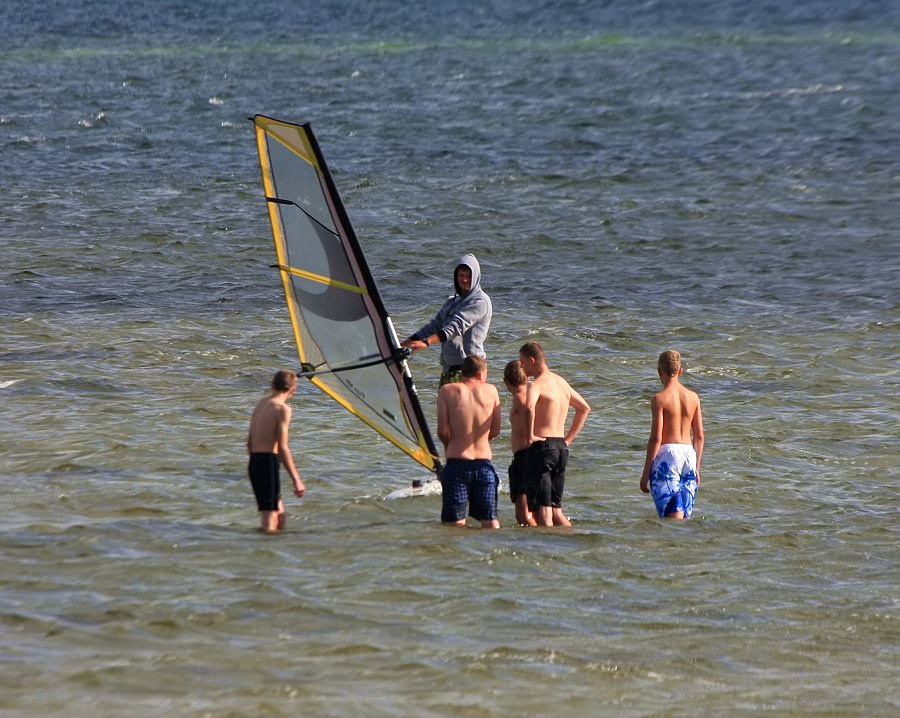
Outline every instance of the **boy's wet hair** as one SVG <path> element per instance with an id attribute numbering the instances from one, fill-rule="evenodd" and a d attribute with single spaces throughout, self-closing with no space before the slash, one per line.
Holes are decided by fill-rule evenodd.
<path id="1" fill-rule="evenodd" d="M 282 369 L 275 374 L 272 380 L 272 389 L 279 392 L 287 391 L 293 388 L 297 382 L 297 376 L 295 372 L 286 369 Z"/>
<path id="2" fill-rule="evenodd" d="M 505 382 L 511 386 L 516 387 L 525 385 L 527 382 L 527 377 L 522 367 L 520 360 L 516 359 L 507 363 L 504 369 L 503 377 Z"/>
<path id="3" fill-rule="evenodd" d="M 669 376 L 676 376 L 679 372 L 682 366 L 680 353 L 675 350 L 668 350 L 661 353 L 658 360 L 658 369 Z"/>
<path id="4" fill-rule="evenodd" d="M 534 341 L 529 341 L 520 348 L 520 354 L 536 360 L 540 363 L 544 362 L 545 358 L 544 350 L 540 344 Z"/>
<path id="5" fill-rule="evenodd" d="M 472 378 L 477 377 L 479 373 L 487 367 L 487 363 L 485 359 L 481 357 L 473 355 L 465 357 L 461 366 L 461 373 L 463 377 Z"/>

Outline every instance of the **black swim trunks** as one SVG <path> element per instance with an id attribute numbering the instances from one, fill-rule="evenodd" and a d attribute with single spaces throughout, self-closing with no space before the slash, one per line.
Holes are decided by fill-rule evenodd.
<path id="1" fill-rule="evenodd" d="M 511 463 L 508 469 L 509 485 L 509 489 L 511 501 L 515 503 L 517 497 L 527 493 L 527 461 L 528 449 L 522 449 L 515 452 Z"/>
<path id="2" fill-rule="evenodd" d="M 281 497 L 279 470 L 280 460 L 275 453 L 267 452 L 251 453 L 248 465 L 248 474 L 256 498 L 259 511 L 276 511 Z"/>
<path id="3" fill-rule="evenodd" d="M 533 512 L 542 506 L 550 506 L 554 508 L 561 508 L 565 479 L 565 474 L 569 451 L 564 438 L 547 438 L 532 443 L 527 452 L 527 494 L 529 507 Z"/>

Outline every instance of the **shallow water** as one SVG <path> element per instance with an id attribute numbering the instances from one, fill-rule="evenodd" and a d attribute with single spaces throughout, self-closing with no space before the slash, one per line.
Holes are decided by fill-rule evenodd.
<path id="1" fill-rule="evenodd" d="M 721 714 L 876 716 L 897 714 L 898 341 L 898 12 L 891 3 L 795 3 L 790 9 L 696 2 L 663 6 L 577 3 L 414 4 L 331 2 L 286 10 L 271 2 L 143 6 L 98 0 L 43 9 L 16 1 L 0 9 L 0 244 L 3 256 L 0 289 L 0 476 L 6 496 L 0 518 L 0 711 L 5 715 L 315 715 L 428 716 Z M 400 335 L 418 328 L 449 291 L 453 260 L 475 251 L 496 309 L 489 346 L 493 379 L 526 338 L 542 342 L 554 367 L 590 401 L 594 412 L 572 451 L 565 506 L 575 526 L 569 531 L 513 529 L 513 507 L 502 494 L 500 532 L 442 527 L 437 496 L 385 500 L 421 473 L 406 458 L 305 383 L 294 399 L 293 446 L 309 495 L 289 502 L 288 532 L 261 537 L 244 468 L 245 422 L 275 369 L 297 363 L 276 273 L 249 114 L 312 122 Z M 638 491 L 658 352 L 680 348 L 703 403 L 707 440 L 695 521 L 680 525 L 657 521 L 650 499 Z M 433 417 L 438 353 L 417 354 L 412 365 L 426 413 Z M 510 460 L 505 433 L 495 445 L 498 468 Z"/>

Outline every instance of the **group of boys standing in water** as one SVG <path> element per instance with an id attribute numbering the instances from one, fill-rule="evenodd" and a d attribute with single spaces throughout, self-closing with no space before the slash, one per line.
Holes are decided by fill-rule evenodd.
<path id="1" fill-rule="evenodd" d="M 499 393 L 494 385 L 487 382 L 487 365 L 483 346 L 492 318 L 492 302 L 481 286 L 481 267 L 472 253 L 461 256 L 454 269 L 454 294 L 444 302 L 435 317 L 401 344 L 415 351 L 440 343 L 442 372 L 437 402 L 437 434 L 444 447 L 446 462 L 440 474 L 442 489 L 442 523 L 465 525 L 468 515 L 481 522 L 483 527 L 499 528 L 497 509 L 498 477 L 492 462 L 491 440 L 500 434 L 501 414 Z M 524 526 L 570 525 L 561 504 L 569 446 L 584 425 L 591 407 L 563 378 L 548 369 L 542 348 L 534 341 L 522 346 L 519 357 L 506 367 L 504 378 L 514 399 L 510 417 L 514 458 L 510 471 L 510 493 L 516 508 L 517 523 Z M 566 433 L 565 424 L 571 406 L 576 410 L 570 429 Z"/>
<path id="2" fill-rule="evenodd" d="M 498 389 L 487 381 L 487 365 L 483 346 L 490 324 L 493 305 L 481 286 L 480 265 L 473 254 L 461 256 L 454 269 L 455 294 L 447 299 L 433 319 L 400 344 L 415 351 L 440 343 L 442 373 L 437 402 L 437 434 L 444 447 L 446 462 L 441 471 L 443 523 L 464 526 L 469 515 L 486 528 L 500 528 L 497 511 L 499 479 L 492 462 L 491 442 L 501 431 L 501 407 Z M 549 369 L 542 347 L 534 341 L 522 345 L 518 358 L 505 365 L 503 381 L 512 398 L 509 420 L 513 459 L 509 469 L 509 487 L 518 526 L 571 526 L 561 507 L 569 448 L 583 427 L 592 408 L 564 378 Z M 699 469 L 704 439 L 699 396 L 678 382 L 683 371 L 678 352 L 668 351 L 659 356 L 658 371 L 664 388 L 651 401 L 651 430 L 639 489 L 652 495 L 659 517 L 690 518 L 700 478 Z M 248 434 L 249 476 L 256 496 L 264 532 L 272 532 L 284 527 L 284 509 L 278 484 L 279 459 L 291 476 L 298 497 L 306 491 L 290 453 L 286 437 L 291 411 L 286 402 L 296 389 L 296 374 L 282 370 L 273 379 L 272 394 L 256 404 Z M 569 411 L 575 410 L 567 430 Z"/>
<path id="3" fill-rule="evenodd" d="M 511 498 L 516 507 L 516 521 L 523 526 L 571 525 L 562 511 L 562 499 L 569 446 L 583 426 L 590 411 L 589 405 L 567 382 L 548 368 L 541 348 L 535 341 L 522 346 L 520 358 L 507 364 L 504 380 L 513 397 L 510 418 L 514 459 L 509 471 Z M 484 528 L 499 528 L 497 511 L 499 479 L 492 463 L 491 440 L 501 433 L 500 397 L 496 386 L 487 382 L 487 364 L 484 358 L 470 355 L 463 360 L 460 379 L 441 386 L 437 398 L 438 436 L 444 446 L 446 461 L 440 475 L 443 501 L 441 520 L 447 524 L 465 525 L 467 515 L 479 520 Z M 575 416 L 567 433 L 564 426 L 570 407 L 575 407 Z"/>

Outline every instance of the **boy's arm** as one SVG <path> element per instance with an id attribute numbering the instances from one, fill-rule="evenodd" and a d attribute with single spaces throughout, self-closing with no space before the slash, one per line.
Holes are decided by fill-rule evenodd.
<path id="1" fill-rule="evenodd" d="M 437 333 L 440 340 L 439 332 L 443 323 L 442 318 L 447 302 L 445 302 L 433 319 L 424 325 L 408 338 L 401 343 L 401 347 L 408 347 L 415 351 L 429 346 L 428 340 Z"/>
<path id="2" fill-rule="evenodd" d="M 438 392 L 437 407 L 437 434 L 444 447 L 445 453 L 451 437 L 447 392 L 442 386 Z"/>
<path id="3" fill-rule="evenodd" d="M 492 418 L 491 427 L 489 433 L 489 440 L 493 439 L 499 435 L 501 430 L 501 406 L 499 394 L 495 389 L 494 394 L 494 408 L 492 414 Z"/>
<path id="4" fill-rule="evenodd" d="M 704 432 L 701 407 L 699 397 L 698 397 L 696 410 L 692 419 L 691 427 L 692 429 L 692 444 L 695 451 L 696 457 L 697 484 L 700 485 L 700 466 L 704 445 Z"/>
<path id="5" fill-rule="evenodd" d="M 640 490 L 645 493 L 649 493 L 649 483 L 650 471 L 654 459 L 660 448 L 662 441 L 662 433 L 663 415 L 662 404 L 655 395 L 651 402 L 651 424 L 650 435 L 648 440 L 645 461 L 640 483 Z"/>
<path id="6" fill-rule="evenodd" d="M 252 453 L 251 446 L 251 439 L 254 429 L 255 424 L 257 417 L 257 410 L 258 406 L 252 412 L 248 428 L 246 440 L 246 446 L 248 455 Z"/>
<path id="7" fill-rule="evenodd" d="M 569 405 L 575 409 L 575 413 L 569 429 L 565 437 L 566 446 L 571 445 L 585 424 L 591 408 L 584 398 L 576 391 L 569 386 Z"/>
<path id="8" fill-rule="evenodd" d="M 286 405 L 279 409 L 278 416 L 278 421 L 276 429 L 276 451 L 284 466 L 288 472 L 293 482 L 296 496 L 300 497 L 304 495 L 306 487 L 302 480 L 294 462 L 288 443 L 289 429 L 290 420 L 292 415 L 292 409 Z"/>
<path id="9" fill-rule="evenodd" d="M 533 432 L 536 403 L 540 395 L 540 389 L 535 387 L 534 382 L 528 384 L 522 409 L 524 432 L 527 438 L 528 447 L 536 440 Z"/>

